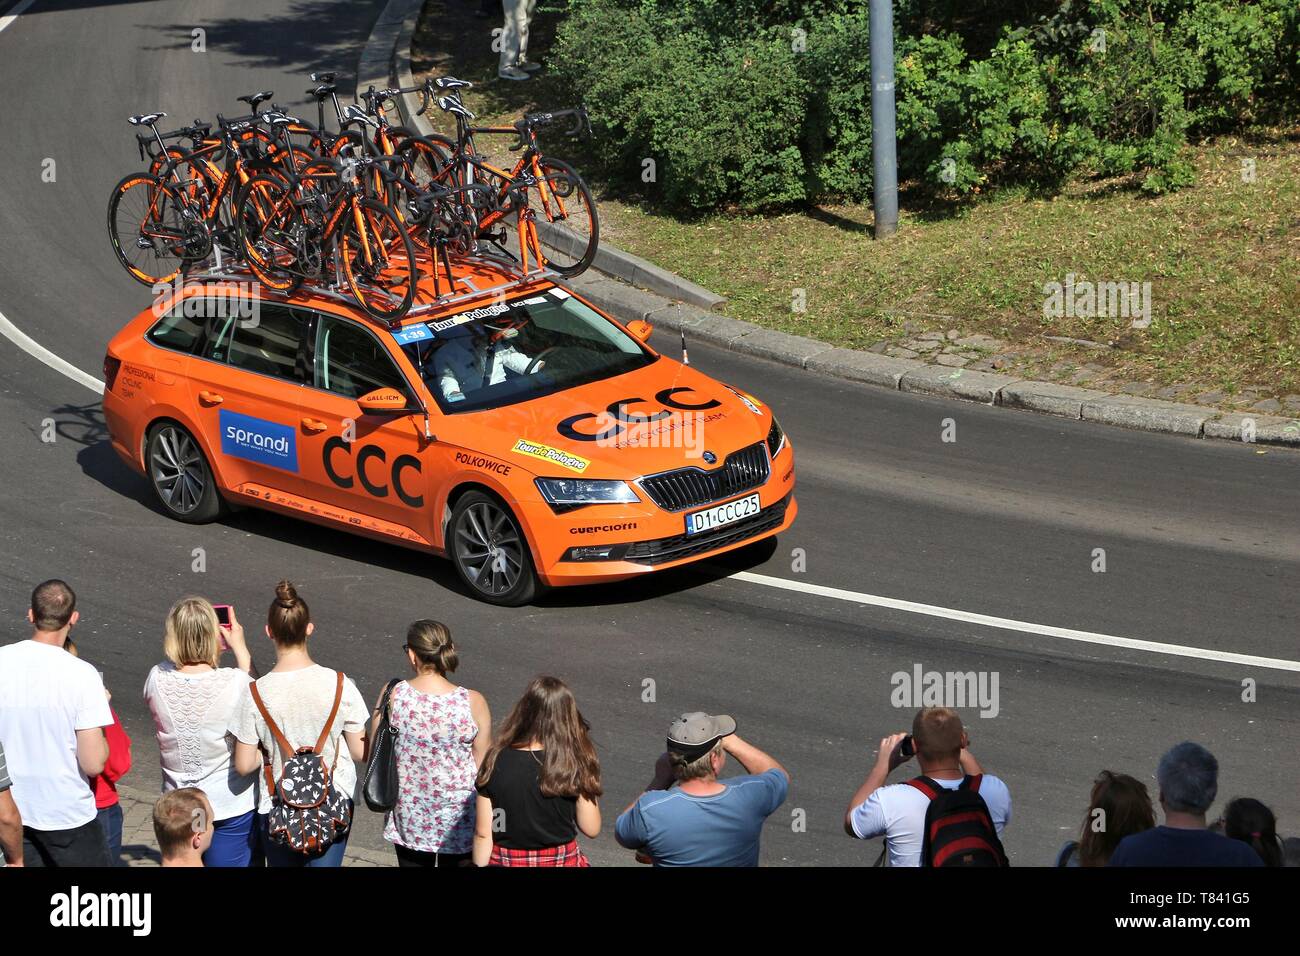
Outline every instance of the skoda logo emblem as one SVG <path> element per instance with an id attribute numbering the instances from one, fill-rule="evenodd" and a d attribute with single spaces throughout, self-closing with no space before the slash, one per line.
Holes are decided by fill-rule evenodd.
<path id="1" fill-rule="evenodd" d="M 711 451 L 705 450 L 702 455 L 703 459 L 706 463 L 711 465 L 716 463 L 717 459 L 716 454 Z"/>

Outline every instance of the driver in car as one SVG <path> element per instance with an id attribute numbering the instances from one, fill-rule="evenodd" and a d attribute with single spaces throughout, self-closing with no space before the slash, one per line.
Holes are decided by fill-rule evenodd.
<path id="1" fill-rule="evenodd" d="M 545 364 L 544 360 L 533 364 L 533 357 L 520 350 L 515 343 L 523 322 L 506 320 L 498 323 L 483 322 L 467 328 L 464 334 L 453 336 L 435 354 L 435 365 L 438 369 L 438 381 L 444 397 L 449 402 L 464 401 L 465 393 L 501 383 L 507 379 L 507 371 L 519 375 L 540 370 Z"/>

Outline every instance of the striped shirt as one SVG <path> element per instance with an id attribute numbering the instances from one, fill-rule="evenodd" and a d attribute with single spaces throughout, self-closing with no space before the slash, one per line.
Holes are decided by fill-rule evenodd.
<path id="1" fill-rule="evenodd" d="M 7 770 L 7 765 L 2 744 L 0 744 L 0 792 L 7 791 L 13 786 Z"/>

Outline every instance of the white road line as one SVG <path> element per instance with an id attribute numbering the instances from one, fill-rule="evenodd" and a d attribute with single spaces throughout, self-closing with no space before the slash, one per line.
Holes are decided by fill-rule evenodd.
<path id="1" fill-rule="evenodd" d="M 102 395 L 104 390 L 104 383 L 72 365 L 34 341 L 0 313 L 0 333 L 30 355 L 76 382 Z M 11 12 L 0 19 L 0 32 L 4 31 L 26 10 L 33 4 L 35 0 L 21 0 L 18 4 L 12 8 Z"/>
<path id="2" fill-rule="evenodd" d="M 34 0 L 21 0 L 12 10 L 9 14 L 0 19 L 0 33 L 9 26 L 28 8 L 34 3 Z"/>
<path id="3" fill-rule="evenodd" d="M 1036 624 L 835 588 L 748 572 L 737 572 L 729 577 L 741 581 L 855 603 L 879 607 L 1067 640 L 1147 652 L 1262 668 L 1300 672 L 1300 662 L 1120 637 L 1047 625 Z"/>
<path id="4" fill-rule="evenodd" d="M 104 383 L 69 363 L 30 338 L 0 312 L 0 333 L 24 351 L 53 369 L 100 395 L 104 393 Z"/>

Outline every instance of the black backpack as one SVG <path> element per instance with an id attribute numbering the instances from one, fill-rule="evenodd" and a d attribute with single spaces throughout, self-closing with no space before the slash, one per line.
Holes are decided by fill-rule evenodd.
<path id="1" fill-rule="evenodd" d="M 921 867 L 1007 867 L 1009 863 L 986 804 L 979 791 L 982 775 L 966 775 L 956 790 L 945 788 L 930 778 L 923 776 L 905 782 L 927 796 L 929 802 L 925 817 L 921 856 Z"/>
<path id="2" fill-rule="evenodd" d="M 339 709 L 345 680 L 343 672 L 337 672 L 337 683 L 332 708 L 314 748 L 294 748 L 271 717 L 253 681 L 249 686 L 252 697 L 282 753 L 283 763 L 279 784 L 273 778 L 271 758 L 263 748 L 264 771 L 268 789 L 272 796 L 272 807 L 267 821 L 271 840 L 306 855 L 320 855 L 349 830 L 352 814 L 350 800 L 333 785 L 333 767 L 325 765 L 322 752 Z M 346 743 L 340 739 L 336 748 L 335 761 Z"/>

